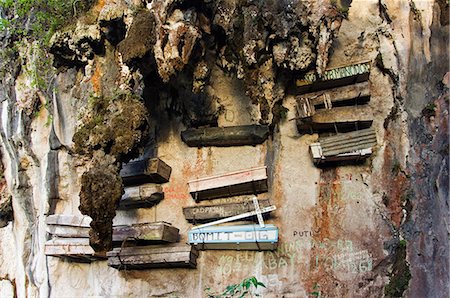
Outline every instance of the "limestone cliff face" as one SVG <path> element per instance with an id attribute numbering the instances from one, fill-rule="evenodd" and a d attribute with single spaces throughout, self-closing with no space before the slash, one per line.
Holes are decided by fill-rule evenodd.
<path id="1" fill-rule="evenodd" d="M 439 0 L 267 1 L 236 0 L 202 1 L 155 0 L 151 1 L 105 1 L 97 2 L 89 12 L 53 36 L 50 50 L 54 68 L 44 74 L 49 83 L 45 89 L 36 86 L 33 68 L 38 59 L 28 43 L 2 61 L 0 97 L 0 139 L 3 173 L 0 181 L 0 297 L 204 297 L 207 286 L 218 291 L 249 276 L 255 276 L 268 286 L 259 293 L 264 297 L 444 297 L 450 294 L 448 223 L 449 209 L 448 111 L 450 79 L 448 55 L 448 2 Z M 187 180 L 264 165 L 268 167 L 269 191 L 258 196 L 269 199 L 278 208 L 269 221 L 280 229 L 279 249 L 272 252 L 236 251 L 201 251 L 196 269 L 162 269 L 119 271 L 100 261 L 87 264 L 69 262 L 43 254 L 47 239 L 45 216 L 52 214 L 85 214 L 92 217 L 91 246 L 99 252 L 111 248 L 111 224 L 125 224 L 165 220 L 180 229 L 180 242 L 187 242 L 187 231 L 192 227 L 183 216 L 182 207 L 196 205 L 187 188 Z M 296 127 L 296 80 L 312 70 L 321 76 L 327 68 L 353 64 L 370 60 L 370 103 L 378 143 L 371 157 L 362 164 L 320 168 L 313 165 L 308 146 L 319 138 L 317 134 L 300 134 Z M 153 208 L 130 211 L 116 209 L 124 188 L 119 173 L 122 163 L 139 156 L 158 156 L 173 168 L 170 181 L 162 185 L 166 197 Z M 191 148 L 181 141 L 180 132 L 188 127 L 241 125 L 246 124 L 268 124 L 271 136 L 264 144 L 253 146 Z M 2 31 L 2 51 L 7 50 L 12 37 Z M 239 202 L 251 197 L 241 196 L 213 202 Z"/>

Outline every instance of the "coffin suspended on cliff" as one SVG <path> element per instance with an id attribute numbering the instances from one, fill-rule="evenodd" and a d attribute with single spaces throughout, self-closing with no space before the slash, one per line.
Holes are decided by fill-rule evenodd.
<path id="1" fill-rule="evenodd" d="M 197 263 L 198 252 L 196 248 L 189 245 L 179 244 L 172 244 L 174 245 L 156 246 L 142 246 L 130 247 L 116 248 L 107 253 L 108 261 L 108 265 L 119 270 L 159 268 L 174 268 L 178 267 L 195 268 Z"/>
<path id="2" fill-rule="evenodd" d="M 179 231 L 177 228 L 166 222 L 154 222 L 150 223 L 144 223 L 128 225 L 119 225 L 113 226 L 113 244 L 119 245 L 124 241 L 136 241 L 140 243 L 172 243 L 178 241 L 179 235 Z M 47 217 L 47 232 L 54 237 L 65 238 L 89 238 L 89 234 L 91 218 L 87 216 L 65 215 L 51 215 Z"/>
<path id="3" fill-rule="evenodd" d="M 351 107 L 347 106 L 328 109 L 324 109 L 317 111 L 310 117 L 306 118 L 298 117 L 296 121 L 298 132 L 303 133 L 346 132 L 369 128 L 372 124 L 373 120 L 373 114 L 371 109 L 368 105 Z"/>
<path id="4" fill-rule="evenodd" d="M 214 226 L 196 229 L 193 229 L 188 232 L 188 242 L 193 246 L 201 250 L 215 249 L 248 250 L 274 250 L 277 248 L 278 240 L 278 228 L 273 225 L 266 225 L 262 227 L 258 225 L 239 225 L 235 226 Z"/>
<path id="5" fill-rule="evenodd" d="M 183 209 L 183 213 L 186 219 L 190 222 L 196 222 L 198 223 L 203 222 L 235 216 L 243 213 L 256 210 L 252 201 L 248 201 L 244 202 L 212 205 L 185 207 Z M 267 207 L 271 205 L 269 199 L 260 199 L 258 201 L 261 208 Z"/>
<path id="6" fill-rule="evenodd" d="M 189 191 L 194 199 L 197 201 L 217 198 L 248 194 L 255 194 L 265 192 L 268 190 L 267 179 L 267 171 L 265 166 L 254 168 L 207 177 L 194 180 L 188 182 Z"/>
<path id="7" fill-rule="evenodd" d="M 93 250 L 89 243 L 89 238 L 55 238 L 47 241 L 44 248 L 45 255 L 63 258 L 74 261 L 81 262 L 91 262 L 97 260 L 101 260 L 106 259 L 106 255 L 103 253 L 98 253 Z"/>
<path id="8" fill-rule="evenodd" d="M 315 164 L 320 164 L 329 162 L 350 161 L 357 161 L 362 160 L 370 156 L 372 152 L 372 147 L 377 144 L 375 131 L 372 126 L 371 128 L 347 133 L 338 134 L 334 136 L 320 138 L 318 142 L 310 145 L 311 153 Z"/>
<path id="9" fill-rule="evenodd" d="M 170 177 L 171 171 L 171 167 L 169 166 L 159 158 L 151 158 L 153 159 L 148 159 L 133 161 L 123 165 L 122 169 L 120 172 L 124 185 L 129 186 L 133 185 L 137 185 L 147 183 L 163 183 L 168 182 Z"/>
<path id="10" fill-rule="evenodd" d="M 160 202 L 164 197 L 164 193 L 160 185 L 152 184 L 145 184 L 145 185 L 125 187 L 125 192 L 121 199 L 120 204 L 118 209 L 124 209 L 145 208 L 149 208 Z"/>
<path id="11" fill-rule="evenodd" d="M 344 66 L 342 67 L 330 68 L 326 70 L 321 78 L 319 76 L 316 72 L 310 72 L 306 74 L 301 78 L 296 81 L 297 89 L 298 93 L 305 93 L 337 87 L 347 85 L 359 83 L 368 80 L 370 72 L 370 62 L 363 62 L 357 64 Z"/>
<path id="12" fill-rule="evenodd" d="M 211 127 L 194 129 L 192 128 L 182 132 L 181 135 L 182 140 L 189 146 L 194 147 L 214 146 L 225 147 L 232 146 L 255 145 L 263 143 L 267 138 L 269 134 L 269 128 L 265 125 L 244 125 L 242 126 L 218 127 Z"/>

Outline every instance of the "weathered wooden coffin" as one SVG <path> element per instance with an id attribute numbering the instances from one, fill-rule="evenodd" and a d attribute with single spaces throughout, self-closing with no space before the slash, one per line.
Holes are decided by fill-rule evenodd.
<path id="1" fill-rule="evenodd" d="M 197 179 L 188 182 L 189 191 L 194 199 L 197 201 L 225 197 L 248 194 L 265 192 L 268 190 L 267 179 L 267 171 L 265 166 L 263 166 L 224 174 Z"/>
<path id="2" fill-rule="evenodd" d="M 213 205 L 186 207 L 183 208 L 183 212 L 186 219 L 190 222 L 205 222 L 229 217 L 241 214 L 247 212 L 255 210 L 254 205 L 252 201 L 245 202 Z M 261 208 L 267 207 L 271 205 L 269 199 L 260 199 L 258 201 Z"/>
<path id="3" fill-rule="evenodd" d="M 225 147 L 232 146 L 255 145 L 263 143 L 267 138 L 269 134 L 269 128 L 265 125 L 245 125 L 241 126 L 219 127 L 212 127 L 193 129 L 189 129 L 181 133 L 181 138 L 187 145 L 192 147 L 215 146 Z"/>
<path id="4" fill-rule="evenodd" d="M 297 91 L 302 94 L 319 90 L 329 89 L 335 87 L 359 83 L 368 80 L 370 72 L 370 62 L 365 62 L 357 64 L 334 68 L 327 69 L 323 75 L 321 79 L 316 72 L 310 72 L 306 74 L 303 78 L 297 80 Z"/>
<path id="5" fill-rule="evenodd" d="M 320 138 L 318 142 L 310 145 L 311 153 L 313 157 L 314 163 L 319 164 L 327 162 L 344 161 L 352 160 L 357 161 L 364 159 L 370 156 L 372 152 L 372 147 L 377 144 L 376 134 L 372 126 L 371 128 L 352 132 L 339 134 L 334 136 Z"/>
<path id="6" fill-rule="evenodd" d="M 119 209 L 149 208 L 160 202 L 164 197 L 164 193 L 160 185 L 152 184 L 145 184 L 145 185 L 126 187 L 125 192 L 121 199 L 119 206 Z"/>
<path id="7" fill-rule="evenodd" d="M 196 260 L 198 256 L 198 250 L 188 245 L 180 244 L 171 244 L 173 245 L 157 246 L 142 246 L 130 247 L 116 248 L 107 253 L 108 259 L 108 265 L 119 270 L 132 269 L 166 268 L 183 267 L 192 268 L 196 268 Z"/>
<path id="8" fill-rule="evenodd" d="M 89 216 L 65 215 L 60 214 L 58 215 L 51 215 L 47 216 L 46 220 L 47 226 L 47 232 L 54 236 L 65 238 L 88 238 L 89 236 L 90 224 L 92 220 Z"/>
<path id="9" fill-rule="evenodd" d="M 265 227 L 261 227 L 258 225 L 239 225 L 237 226 L 215 226 L 198 229 L 193 229 L 188 232 L 188 242 L 192 245 L 201 250 L 214 249 L 251 250 L 274 250 L 277 248 L 278 240 L 278 228 L 273 225 L 266 225 Z"/>
<path id="10" fill-rule="evenodd" d="M 103 253 L 99 253 L 95 252 L 89 244 L 89 238 L 54 238 L 46 242 L 44 252 L 45 250 L 45 255 L 50 256 L 65 258 L 75 261 L 84 262 L 89 262 L 97 260 L 106 259 L 106 255 Z"/>
<path id="11" fill-rule="evenodd" d="M 349 106 L 342 107 L 338 107 L 331 109 L 325 109 L 317 111 L 313 116 L 305 119 L 297 118 L 297 128 L 300 133 L 340 132 L 347 132 L 369 128 L 373 121 L 373 116 L 371 108 L 367 105 L 362 106 L 348 107 Z"/>
<path id="12" fill-rule="evenodd" d="M 179 237 L 179 228 L 173 227 L 170 223 L 162 222 L 155 222 L 151 223 L 134 224 L 129 226 L 113 226 L 113 242 L 120 242 L 127 241 L 136 240 L 140 242 L 161 243 L 165 242 L 170 243 L 177 242 Z"/>
<path id="13" fill-rule="evenodd" d="M 357 84 L 330 89 L 323 91 L 314 92 L 301 95 L 297 97 L 297 117 L 301 119 L 313 116 L 317 110 L 324 109 L 330 109 L 334 107 L 347 106 L 354 106 L 366 104 L 370 101 L 370 90 L 368 81 Z"/>
<path id="14" fill-rule="evenodd" d="M 123 165 L 122 169 L 120 172 L 124 185 L 129 186 L 133 185 L 137 185 L 147 183 L 163 183 L 168 182 L 170 177 L 171 171 L 171 167 L 158 158 L 154 158 L 152 159 L 148 159 L 133 161 Z"/>

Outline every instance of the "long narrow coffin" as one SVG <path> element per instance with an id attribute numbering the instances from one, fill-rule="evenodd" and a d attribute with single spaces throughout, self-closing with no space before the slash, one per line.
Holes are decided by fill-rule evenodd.
<path id="1" fill-rule="evenodd" d="M 47 226 L 47 232 L 52 235 L 57 237 L 68 238 L 88 238 L 89 236 L 90 224 L 92 220 L 89 216 L 65 215 L 59 214 L 61 215 L 51 215 L 47 216 L 46 220 Z"/>
<path id="2" fill-rule="evenodd" d="M 46 242 L 44 252 L 45 250 L 45 255 L 50 256 L 65 258 L 76 261 L 85 262 L 89 262 L 97 260 L 105 259 L 107 257 L 105 255 L 100 253 L 96 253 L 89 244 L 89 238 L 54 238 Z"/>
<path id="3" fill-rule="evenodd" d="M 306 74 L 303 78 L 297 80 L 297 91 L 300 93 L 305 93 L 337 87 L 347 85 L 359 83 L 368 80 L 370 72 L 370 62 L 362 62 L 362 63 L 340 67 L 327 69 L 323 75 L 321 79 L 316 72 L 310 72 Z"/>
<path id="4" fill-rule="evenodd" d="M 113 227 L 113 242 L 116 244 L 125 241 L 137 241 L 141 243 L 172 243 L 178 241 L 179 235 L 179 231 L 177 228 L 166 222 L 153 222 L 151 223 L 146 223 L 116 226 Z M 51 215 L 47 217 L 47 232 L 55 237 L 62 238 L 89 238 L 90 223 L 91 221 L 90 217 L 85 216 L 65 215 Z"/>
<path id="5" fill-rule="evenodd" d="M 260 167 L 243 170 L 194 180 L 188 182 L 189 191 L 194 199 L 197 201 L 217 198 L 248 194 L 265 192 L 268 190 L 267 179 L 267 171 L 265 165 L 264 167 Z"/>
<path id="6" fill-rule="evenodd" d="M 350 107 L 339 107 L 331 109 L 324 109 L 316 112 L 312 117 L 305 119 L 297 118 L 297 128 L 300 133 L 310 133 L 333 132 L 347 132 L 369 128 L 373 121 L 373 116 L 371 108 L 367 105 L 362 106 Z"/>
<path id="7" fill-rule="evenodd" d="M 116 248 L 107 253 L 108 261 L 108 265 L 119 270 L 132 269 L 166 268 L 182 267 L 195 268 L 198 255 L 197 249 L 188 245 L 180 244 L 172 244 L 174 245 L 158 246 L 144 246 L 130 247 Z"/>
<path id="8" fill-rule="evenodd" d="M 181 133 L 181 138 L 187 145 L 192 147 L 215 146 L 225 147 L 232 146 L 255 145 L 263 143 L 267 138 L 269 134 L 269 128 L 265 125 L 246 125 L 242 126 L 218 127 L 211 127 L 195 129 L 189 129 Z"/>
<path id="9" fill-rule="evenodd" d="M 320 138 L 319 142 L 311 144 L 310 147 L 314 163 L 319 164 L 327 162 L 344 161 L 352 160 L 357 161 L 364 159 L 370 156 L 372 152 L 372 147 L 377 144 L 376 134 L 372 126 L 371 128 L 352 132 L 340 134 L 333 136 Z"/>
<path id="10" fill-rule="evenodd" d="M 201 250 L 214 249 L 250 250 L 274 250 L 277 248 L 278 240 L 278 228 L 273 225 L 266 225 L 265 227 L 261 227 L 258 225 L 239 225 L 237 226 L 215 226 L 198 229 L 193 229 L 188 232 L 188 242 L 194 246 Z"/>
<path id="11" fill-rule="evenodd" d="M 235 216 L 243 213 L 256 210 L 252 201 L 247 201 L 247 202 L 210 205 L 201 206 L 185 207 L 183 209 L 183 213 L 186 219 L 190 222 L 203 222 Z M 258 201 L 261 208 L 267 207 L 271 205 L 269 199 L 262 199 Z"/>
<path id="12" fill-rule="evenodd" d="M 141 242 L 160 243 L 162 242 L 171 243 L 177 242 L 179 237 L 179 228 L 173 227 L 170 223 L 162 222 L 156 222 L 152 223 L 135 224 L 128 226 L 113 226 L 113 242 L 120 242 L 132 240 L 136 240 Z"/>
<path id="13" fill-rule="evenodd" d="M 170 177 L 171 171 L 171 167 L 158 158 L 154 158 L 152 159 L 147 159 L 129 162 L 130 163 L 125 164 L 120 172 L 124 185 L 129 186 L 133 185 L 137 185 L 147 183 L 163 183 L 168 182 Z"/>
<path id="14" fill-rule="evenodd" d="M 149 208 L 160 202 L 164 197 L 164 193 L 160 185 L 152 184 L 145 184 L 145 185 L 126 187 L 125 192 L 120 201 L 119 209 Z"/>
<path id="15" fill-rule="evenodd" d="M 334 107 L 347 106 L 356 106 L 366 104 L 370 101 L 370 90 L 368 81 L 356 84 L 320 91 L 304 94 L 297 97 L 297 115 L 300 119 L 313 116 L 317 110 L 324 109 L 330 109 Z"/>

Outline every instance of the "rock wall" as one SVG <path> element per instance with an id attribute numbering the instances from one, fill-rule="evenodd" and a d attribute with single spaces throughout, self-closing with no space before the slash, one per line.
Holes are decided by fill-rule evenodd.
<path id="1" fill-rule="evenodd" d="M 443 297 L 449 296 L 448 164 L 448 92 L 450 77 L 448 66 L 448 4 L 444 1 L 368 0 L 338 1 L 186 1 L 156 0 L 150 1 L 99 1 L 87 15 L 54 36 L 51 49 L 57 71 L 48 90 L 36 89 L 27 69 L 35 62 L 25 47 L 11 61 L 1 79 L 0 141 L 6 188 L 2 184 L 0 220 L 6 224 L 0 231 L 0 297 L 204 297 L 207 286 L 218 291 L 249 276 L 255 276 L 268 286 L 258 292 L 264 297 Z M 93 228 L 103 232 L 99 238 L 91 237 L 91 244 L 100 251 L 109 248 L 111 219 L 116 225 L 165 220 L 180 229 L 180 242 L 187 242 L 187 231 L 192 227 L 183 216 L 182 207 L 211 204 L 208 200 L 196 204 L 188 190 L 187 182 L 192 179 L 263 165 L 268 167 L 270 191 L 257 196 L 270 199 L 277 209 L 268 221 L 280 228 L 279 245 L 277 251 L 201 251 L 196 269 L 116 270 L 99 261 L 88 264 L 70 262 L 43 254 L 47 238 L 45 217 L 50 214 L 90 214 L 95 222 Z M 296 127 L 295 80 L 311 70 L 321 74 L 326 68 L 351 64 L 370 60 L 370 104 L 378 143 L 371 157 L 362 164 L 320 168 L 313 166 L 308 146 L 319 138 L 317 134 L 300 134 Z M 150 209 L 115 210 L 122 188 L 118 174 L 121 164 L 140 155 L 159 157 L 172 167 L 171 180 L 163 185 L 165 199 Z M 257 146 L 191 148 L 181 141 L 180 132 L 186 128 L 208 125 L 229 126 L 255 123 L 268 124 L 272 133 L 266 142 Z M 218 199 L 213 202 L 239 202 L 252 196 Z M 12 213 L 5 207 L 11 197 Z M 98 193 L 99 185 L 109 192 Z"/>

